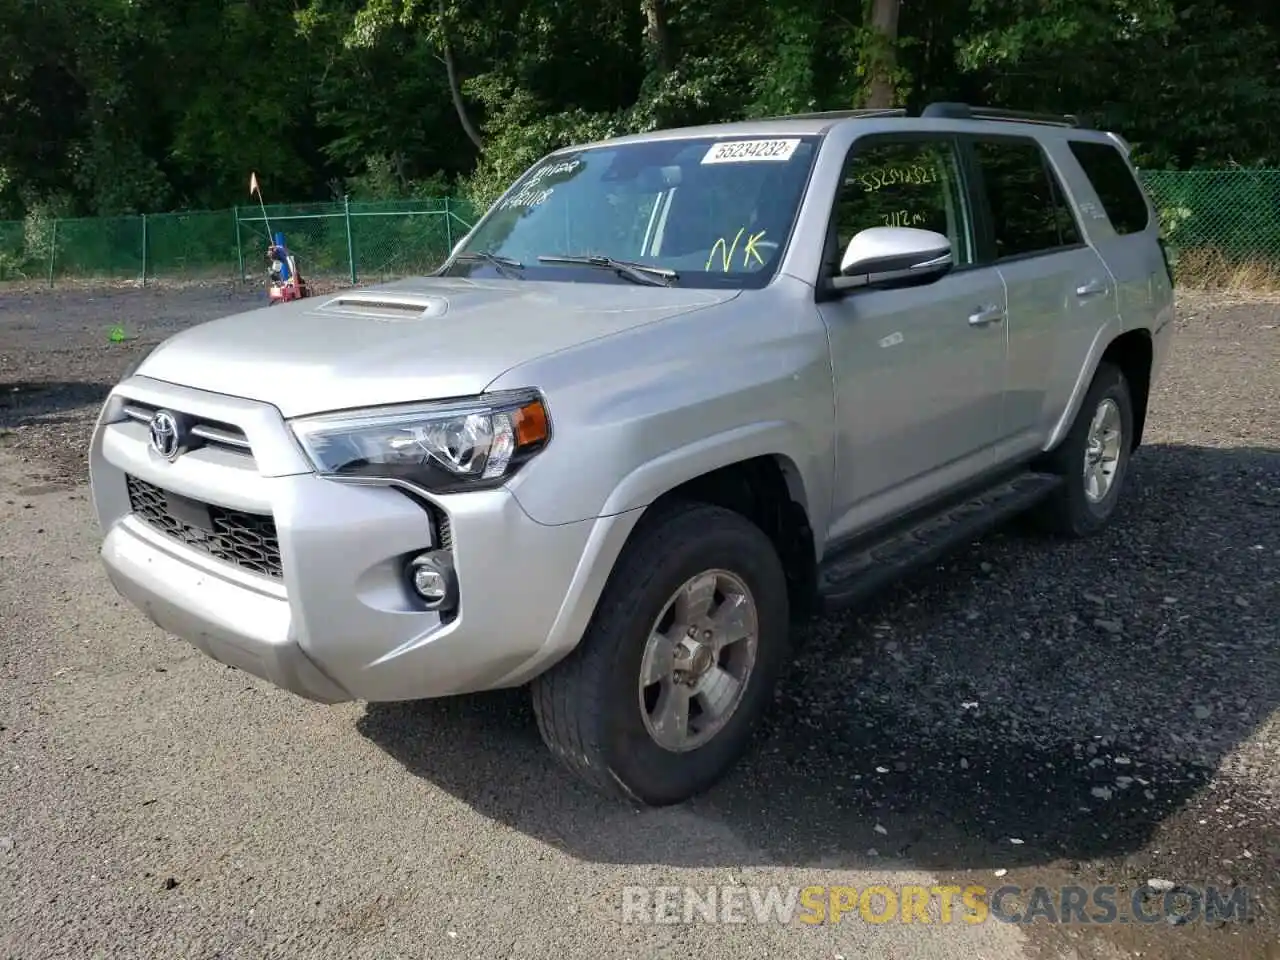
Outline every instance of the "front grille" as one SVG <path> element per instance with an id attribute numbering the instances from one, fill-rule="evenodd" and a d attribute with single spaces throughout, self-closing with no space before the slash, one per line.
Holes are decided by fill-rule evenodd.
<path id="1" fill-rule="evenodd" d="M 275 579 L 282 579 L 280 552 L 276 528 L 272 517 L 230 509 L 185 498 L 132 476 L 125 476 L 132 511 L 142 521 L 184 544 L 248 571 Z"/>
<path id="2" fill-rule="evenodd" d="M 251 455 L 250 445 L 244 431 L 237 426 L 219 421 L 202 418 L 184 417 L 188 422 L 188 429 L 192 449 L 204 446 L 220 448 L 245 456 Z M 127 400 L 122 412 L 129 418 L 140 423 L 149 423 L 160 407 L 134 400 Z"/>

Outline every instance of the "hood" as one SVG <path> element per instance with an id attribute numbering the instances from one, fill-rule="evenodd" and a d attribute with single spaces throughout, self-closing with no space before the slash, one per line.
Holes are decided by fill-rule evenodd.
<path id="1" fill-rule="evenodd" d="M 478 394 L 500 375 L 518 364 L 586 342 L 732 299 L 739 292 L 608 283 L 456 278 L 418 278 L 251 310 L 193 327 L 162 342 L 137 370 L 138 374 L 179 385 L 271 403 L 287 417 L 358 407 Z"/>

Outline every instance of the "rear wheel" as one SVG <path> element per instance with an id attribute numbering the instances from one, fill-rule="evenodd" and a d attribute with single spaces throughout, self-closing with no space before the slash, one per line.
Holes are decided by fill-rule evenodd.
<path id="1" fill-rule="evenodd" d="M 714 784 L 743 753 L 787 658 L 789 613 L 785 575 L 772 543 L 759 528 L 737 513 L 706 504 L 684 504 L 667 508 L 643 524 L 619 560 L 583 640 L 571 655 L 532 683 L 533 703 L 542 737 L 560 761 L 595 788 L 645 805 L 679 803 Z"/>
<path id="2" fill-rule="evenodd" d="M 1119 368 L 1105 362 L 1101 364 L 1067 436 L 1046 459 L 1044 468 L 1063 477 L 1064 484 L 1035 510 L 1034 517 L 1042 528 L 1061 536 L 1082 537 L 1095 533 L 1109 522 L 1119 502 L 1127 475 L 1132 445 L 1134 417 L 1128 382 Z"/>

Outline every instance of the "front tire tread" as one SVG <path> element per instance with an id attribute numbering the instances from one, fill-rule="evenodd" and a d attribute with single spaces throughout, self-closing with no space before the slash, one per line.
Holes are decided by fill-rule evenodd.
<path id="1" fill-rule="evenodd" d="M 721 762 L 690 774 L 686 783 L 676 786 L 652 782 L 647 789 L 630 785 L 612 764 L 607 739 L 616 710 L 637 709 L 633 701 L 616 705 L 610 696 L 619 658 L 635 639 L 636 624 L 643 620 L 647 631 L 654 581 L 665 576 L 691 546 L 723 533 L 745 540 L 744 547 L 764 561 L 774 598 L 781 597 L 783 624 L 788 623 L 785 576 L 773 545 L 761 530 L 740 514 L 712 504 L 679 501 L 665 506 L 642 519 L 610 575 L 596 609 L 579 645 L 564 659 L 534 679 L 530 689 L 540 735 L 557 760 L 598 792 L 639 805 L 660 805 L 677 802 L 708 787 L 729 764 Z M 700 754 L 720 742 L 728 729 L 690 755 Z M 717 759 L 735 758 L 739 750 L 732 748 Z M 760 610 L 762 635 L 766 619 L 776 621 Z M 756 670 L 764 666 L 762 653 L 758 652 Z M 773 686 L 768 676 L 753 679 Z M 781 645 L 785 640 L 785 636 L 770 638 Z M 738 710 L 747 706 L 745 697 Z"/>

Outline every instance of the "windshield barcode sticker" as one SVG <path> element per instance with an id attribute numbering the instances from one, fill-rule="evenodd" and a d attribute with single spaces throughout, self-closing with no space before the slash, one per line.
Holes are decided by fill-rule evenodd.
<path id="1" fill-rule="evenodd" d="M 703 157 L 701 163 L 706 164 L 738 162 L 781 161 L 789 160 L 801 142 L 799 138 L 769 140 L 760 139 L 737 141 L 724 141 L 714 144 Z"/>

